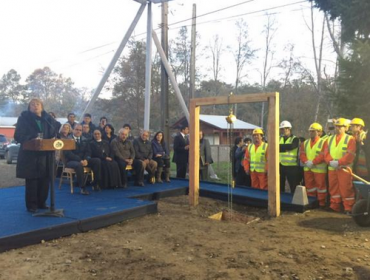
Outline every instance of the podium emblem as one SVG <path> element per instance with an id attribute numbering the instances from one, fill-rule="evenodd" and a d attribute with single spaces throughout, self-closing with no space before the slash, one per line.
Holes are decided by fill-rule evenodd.
<path id="1" fill-rule="evenodd" d="M 64 144 L 62 140 L 55 140 L 53 143 L 53 147 L 57 150 L 61 150 L 64 146 Z"/>

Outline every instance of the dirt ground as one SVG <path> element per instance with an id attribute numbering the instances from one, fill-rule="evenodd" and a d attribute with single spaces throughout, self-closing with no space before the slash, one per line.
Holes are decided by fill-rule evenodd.
<path id="1" fill-rule="evenodd" d="M 200 205 L 196 208 L 189 207 L 187 196 L 162 199 L 158 204 L 159 213 L 127 221 L 105 228 L 6 252 L 0 254 L 0 280 L 37 279 L 113 279 L 241 279 L 370 279 L 370 228 L 359 228 L 349 216 L 317 210 L 307 212 L 303 214 L 283 212 L 281 217 L 269 219 L 266 210 L 234 205 L 233 209 L 235 216 L 235 220 L 223 221 L 210 220 L 209 216 L 227 208 L 227 203 L 205 198 L 200 198 Z M 19 185 L 19 181 L 11 177 L 10 166 L 5 167 L 0 161 L 1 187 Z M 249 216 L 248 220 L 240 219 L 237 212 Z"/>

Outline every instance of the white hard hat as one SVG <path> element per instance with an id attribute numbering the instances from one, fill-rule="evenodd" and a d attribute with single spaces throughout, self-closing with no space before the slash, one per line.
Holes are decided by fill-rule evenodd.
<path id="1" fill-rule="evenodd" d="M 290 122 L 288 121 L 282 121 L 280 124 L 280 128 L 279 126 L 280 130 L 282 128 L 292 128 L 292 126 Z"/>

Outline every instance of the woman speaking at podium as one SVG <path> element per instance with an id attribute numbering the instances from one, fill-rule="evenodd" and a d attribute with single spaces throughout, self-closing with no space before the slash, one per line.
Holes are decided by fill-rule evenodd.
<path id="1" fill-rule="evenodd" d="M 40 151 L 31 151 L 23 149 L 23 144 L 27 141 L 34 139 L 49 139 L 54 138 L 56 134 L 55 127 L 55 120 L 48 114 L 44 110 L 43 102 L 39 99 L 33 98 L 29 103 L 27 111 L 23 111 L 18 119 L 14 136 L 15 140 L 21 144 L 18 156 L 16 171 L 16 178 L 25 178 L 25 196 L 27 211 L 34 213 L 39 209 L 47 209 L 46 201 L 48 197 L 49 187 L 49 178 L 50 174 L 49 170 L 49 160 L 52 160 L 50 152 Z"/>

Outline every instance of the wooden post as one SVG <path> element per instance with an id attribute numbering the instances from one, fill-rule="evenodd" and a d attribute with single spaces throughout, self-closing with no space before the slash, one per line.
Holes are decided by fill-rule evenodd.
<path id="1" fill-rule="evenodd" d="M 199 203 L 199 163 L 200 159 L 199 152 L 199 119 L 200 107 L 196 105 L 196 99 L 192 99 L 190 102 L 190 121 L 189 125 L 190 135 L 190 140 L 189 163 L 189 202 L 191 206 L 197 206 Z"/>
<path id="2" fill-rule="evenodd" d="M 276 217 L 280 216 L 280 190 L 279 167 L 279 106 L 279 93 L 276 93 L 276 95 L 268 98 L 269 113 L 268 114 L 268 154 L 268 212 L 270 216 Z"/>

